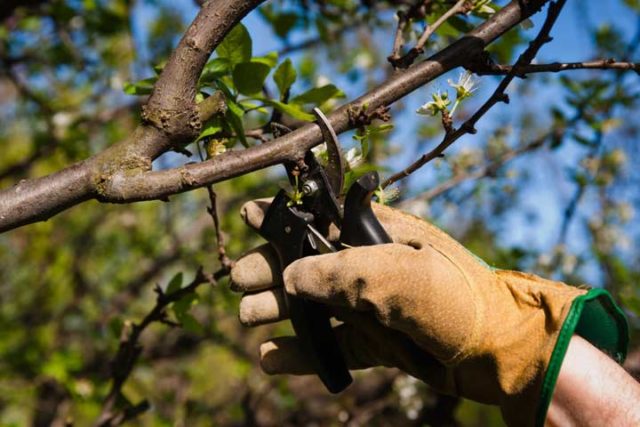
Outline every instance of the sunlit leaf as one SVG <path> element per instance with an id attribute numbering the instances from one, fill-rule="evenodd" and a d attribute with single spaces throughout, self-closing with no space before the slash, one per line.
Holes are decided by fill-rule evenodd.
<path id="1" fill-rule="evenodd" d="M 329 84 L 324 86 L 316 88 L 313 88 L 291 99 L 291 103 L 298 103 L 303 104 L 310 103 L 320 105 L 328 100 L 332 98 L 337 98 L 344 97 L 344 93 L 333 84 Z"/>
<path id="2" fill-rule="evenodd" d="M 239 92 L 245 95 L 251 95 L 259 92 L 262 90 L 264 82 L 270 71 L 270 67 L 264 63 L 251 61 L 237 64 L 233 71 L 233 79 L 235 86 Z"/>
<path id="3" fill-rule="evenodd" d="M 285 103 L 273 100 L 264 99 L 263 101 L 267 104 L 272 106 L 282 112 L 292 117 L 300 120 L 312 122 L 316 119 L 312 114 L 305 112 L 299 105 L 291 104 L 285 104 Z"/>
<path id="4" fill-rule="evenodd" d="M 226 58 L 215 58 L 209 61 L 208 61 L 203 70 L 200 80 L 201 83 L 209 83 L 216 79 L 221 77 L 229 73 L 231 68 L 230 61 Z"/>
<path id="5" fill-rule="evenodd" d="M 151 93 L 154 85 L 157 80 L 157 77 L 153 77 L 144 79 L 134 83 L 126 82 L 124 85 L 124 93 L 131 95 L 147 95 Z"/>
<path id="6" fill-rule="evenodd" d="M 248 147 L 248 143 L 244 134 L 244 127 L 243 123 L 244 109 L 231 99 L 227 99 L 227 104 L 228 108 L 225 117 L 229 123 L 238 138 L 242 144 L 246 147 Z"/>
<path id="7" fill-rule="evenodd" d="M 270 68 L 274 68 L 277 64 L 278 60 L 278 53 L 274 51 L 272 51 L 263 56 L 257 57 L 253 57 L 250 62 L 257 62 L 262 63 L 269 66 Z"/>
<path id="8" fill-rule="evenodd" d="M 239 23 L 234 27 L 216 49 L 219 58 L 226 58 L 232 66 L 241 63 L 250 61 L 252 54 L 252 42 L 251 37 L 245 26 Z"/>
<path id="9" fill-rule="evenodd" d="M 200 140 L 207 137 L 212 136 L 221 131 L 222 127 L 219 120 L 215 119 L 207 123 L 202 131 L 196 140 Z"/>
<path id="10" fill-rule="evenodd" d="M 177 272 L 179 273 L 175 274 L 173 278 L 172 278 L 167 286 L 165 293 L 167 294 L 171 294 L 176 291 L 180 289 L 182 287 L 183 279 L 183 273 L 181 272 Z"/>
<path id="11" fill-rule="evenodd" d="M 297 74 L 295 69 L 290 59 L 287 58 L 276 70 L 274 74 L 273 78 L 279 90 L 281 95 L 284 95 L 290 88 L 297 79 Z"/>

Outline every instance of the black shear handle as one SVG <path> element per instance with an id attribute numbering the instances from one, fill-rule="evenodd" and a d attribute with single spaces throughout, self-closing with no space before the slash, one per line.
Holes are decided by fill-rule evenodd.
<path id="1" fill-rule="evenodd" d="M 337 393 L 343 390 L 352 382 L 352 378 L 344 360 L 330 322 L 330 316 L 325 306 L 309 300 L 285 294 L 291 321 L 303 353 L 313 365 L 315 371 L 326 387 L 332 393 Z M 262 225 L 259 231 L 262 236 L 272 244 L 278 254 L 282 271 L 295 260 L 314 253 L 308 253 L 305 243 L 307 239 L 307 225 L 313 221 L 313 215 L 295 210 L 287 206 L 288 198 L 282 190 L 275 198 L 266 214 Z"/>
<path id="2" fill-rule="evenodd" d="M 371 205 L 371 199 L 374 191 L 378 189 L 379 183 L 379 177 L 378 173 L 374 171 L 366 174 L 359 178 L 349 189 L 345 198 L 344 211 L 340 239 L 341 243 L 351 246 L 364 246 L 388 243 L 392 243 L 392 240 L 378 220 L 373 211 Z"/>

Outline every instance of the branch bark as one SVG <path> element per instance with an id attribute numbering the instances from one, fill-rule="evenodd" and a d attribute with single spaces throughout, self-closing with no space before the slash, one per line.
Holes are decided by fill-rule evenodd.
<path id="1" fill-rule="evenodd" d="M 196 81 L 208 56 L 227 31 L 247 13 L 262 1 L 258 0 L 233 1 L 207 2 L 178 46 L 164 70 L 144 111 L 144 122 L 129 139 L 92 158 L 50 176 L 23 182 L 16 186 L 0 192 L 0 232 L 47 218 L 78 203 L 93 198 L 104 202 L 123 203 L 146 200 L 165 199 L 171 195 L 208 185 L 286 161 L 301 159 L 307 150 L 323 141 L 321 131 L 315 124 L 309 124 L 276 140 L 241 151 L 231 151 L 203 162 L 165 171 L 150 171 L 152 160 L 175 145 L 190 141 L 198 130 L 199 117 L 194 102 Z M 328 117 L 336 132 L 343 132 L 355 126 L 348 118 L 366 104 L 370 111 L 389 105 L 451 69 L 464 65 L 469 59 L 477 55 L 490 43 L 510 29 L 539 10 L 548 0 L 514 0 L 485 22 L 456 42 L 424 61 L 394 75 L 376 88 L 340 108 Z"/>
<path id="2" fill-rule="evenodd" d="M 191 141 L 199 132 L 203 120 L 215 113 L 216 97 L 200 106 L 195 103 L 197 81 L 208 58 L 227 33 L 249 12 L 265 0 L 222 0 L 207 2 L 194 20 L 177 46 L 155 85 L 154 90 L 142 112 L 143 122 L 129 138 L 88 159 L 45 177 L 21 181 L 16 185 L 0 192 L 0 232 L 38 221 L 45 220 L 70 207 L 93 198 L 98 198 L 104 187 L 114 174 L 135 175 L 151 169 L 151 162 L 163 153 L 174 147 L 179 147 Z"/>

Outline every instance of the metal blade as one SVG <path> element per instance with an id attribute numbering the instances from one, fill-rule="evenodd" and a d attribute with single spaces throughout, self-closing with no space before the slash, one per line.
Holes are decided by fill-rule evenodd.
<path id="1" fill-rule="evenodd" d="M 316 107 L 313 111 L 317 119 L 317 123 L 320 128 L 327 147 L 328 161 L 325 170 L 331 188 L 336 198 L 340 197 L 344 180 L 345 162 L 343 158 L 338 138 L 333 128 L 327 118 L 321 110 Z"/>
<path id="2" fill-rule="evenodd" d="M 311 225 L 307 223 L 307 228 L 309 232 L 307 235 L 310 241 L 312 248 L 321 254 L 337 252 L 337 249 L 316 229 Z"/>

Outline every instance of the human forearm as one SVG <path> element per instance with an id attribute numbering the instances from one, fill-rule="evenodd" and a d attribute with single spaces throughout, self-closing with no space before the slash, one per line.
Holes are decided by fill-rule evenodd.
<path id="1" fill-rule="evenodd" d="M 618 364 L 581 337 L 573 336 L 569 345 L 556 385 L 546 422 L 546 426 L 593 426 L 610 425 L 623 426 L 640 425 L 640 385 Z"/>

